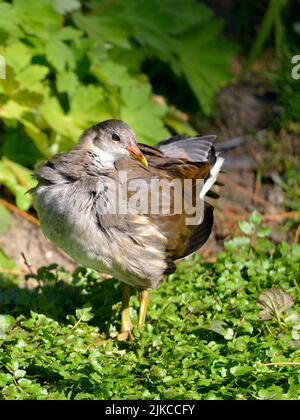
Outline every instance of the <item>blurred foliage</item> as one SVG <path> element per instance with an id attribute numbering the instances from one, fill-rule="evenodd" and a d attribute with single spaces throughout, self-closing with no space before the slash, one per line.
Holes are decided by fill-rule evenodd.
<path id="1" fill-rule="evenodd" d="M 261 54 L 266 43 L 269 37 L 274 34 L 274 42 L 275 52 L 277 56 L 282 58 L 284 54 L 286 48 L 285 35 L 285 27 L 284 23 L 283 14 L 287 5 L 287 0 L 270 0 L 265 14 L 261 23 L 260 28 L 249 55 L 249 61 L 252 61 L 256 58 Z"/>
<path id="2" fill-rule="evenodd" d="M 212 112 L 213 99 L 223 83 L 229 78 L 229 59 L 234 50 L 233 45 L 219 37 L 223 23 L 215 18 L 211 10 L 195 0 L 163 0 L 154 0 L 143 2 L 138 0 L 116 1 L 112 2 L 107 0 L 84 2 L 65 0 L 29 0 L 25 2 L 21 0 L 6 1 L 0 0 L 0 53 L 7 59 L 6 80 L 0 80 L 0 118 L 5 127 L 0 144 L 2 155 L 24 166 L 32 167 L 38 160 L 69 149 L 74 145 L 83 130 L 100 121 L 111 118 L 120 118 L 132 125 L 141 141 L 152 144 L 169 135 L 165 122 L 173 130 L 193 132 L 191 128 L 178 119 L 163 99 L 153 95 L 151 83 L 143 70 L 144 60 L 151 58 L 167 63 L 176 76 L 185 78 L 204 113 L 208 114 Z M 1 183 L 11 190 L 17 199 L 17 204 L 25 210 L 30 205 L 29 198 L 24 199 L 18 194 L 24 186 L 6 162 L 1 160 Z M 24 170 L 23 179 L 28 174 Z"/>
<path id="3" fill-rule="evenodd" d="M 262 53 L 264 47 L 271 47 L 274 52 L 274 61 L 275 69 L 266 73 L 270 81 L 271 85 L 277 93 L 277 101 L 281 109 L 279 117 L 275 123 L 275 129 L 286 127 L 297 133 L 300 133 L 299 114 L 300 116 L 300 85 L 299 81 L 300 73 L 299 65 L 297 66 L 298 70 L 293 71 L 300 59 L 293 60 L 293 56 L 299 56 L 300 31 L 300 0 L 294 0 L 290 1 L 284 0 L 271 0 L 261 22 L 260 29 L 249 54 L 248 63 L 259 57 Z"/>

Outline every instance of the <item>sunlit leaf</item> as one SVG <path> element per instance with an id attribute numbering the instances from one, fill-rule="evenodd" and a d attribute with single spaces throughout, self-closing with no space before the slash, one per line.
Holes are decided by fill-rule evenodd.
<path id="1" fill-rule="evenodd" d="M 257 211 L 255 211 L 251 213 L 249 220 L 250 222 L 258 226 L 259 225 L 261 224 L 262 220 L 262 215 Z"/>
<path id="2" fill-rule="evenodd" d="M 26 3 L 22 0 L 14 0 L 14 7 L 15 13 L 21 25 L 25 32 L 32 34 L 39 34 L 38 36 L 46 39 L 53 31 L 59 29 L 60 21 L 60 16 L 54 9 L 51 0 L 42 0 L 38 2 L 34 0 L 26 0 Z"/>
<path id="3" fill-rule="evenodd" d="M 67 68 L 74 69 L 75 65 L 75 58 L 71 49 L 67 44 L 57 38 L 53 38 L 47 43 L 45 51 L 46 56 L 48 61 L 55 67 L 57 71 L 61 72 Z"/>
<path id="4" fill-rule="evenodd" d="M 25 44 L 21 42 L 17 42 L 8 46 L 5 50 L 5 57 L 8 65 L 10 65 L 13 69 L 15 73 L 23 69 L 28 66 L 31 61 L 33 53 L 31 49 Z"/>
<path id="5" fill-rule="evenodd" d="M 246 221 L 240 221 L 239 224 L 239 226 L 243 233 L 248 234 L 246 235 L 251 235 L 251 234 L 253 231 L 254 230 L 254 226 L 250 222 Z"/>

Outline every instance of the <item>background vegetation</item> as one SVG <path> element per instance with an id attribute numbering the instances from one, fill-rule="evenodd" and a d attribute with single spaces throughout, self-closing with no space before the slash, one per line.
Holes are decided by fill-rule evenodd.
<path id="1" fill-rule="evenodd" d="M 109 118 L 121 118 L 133 127 L 141 141 L 152 145 L 172 133 L 223 132 L 224 120 L 230 122 L 246 104 L 239 87 L 254 86 L 255 98 L 262 98 L 267 108 L 276 109 L 265 125 L 246 130 L 238 117 L 237 123 L 245 133 L 266 129 L 258 141 L 259 150 L 251 147 L 246 156 L 258 156 L 256 171 L 239 172 L 238 176 L 255 174 L 256 185 L 281 193 L 280 214 L 245 213 L 231 216 L 236 229 L 231 228 L 224 247 L 222 238 L 209 259 L 197 255 L 179 265 L 178 269 L 154 294 L 146 328 L 135 331 L 136 339 L 133 345 L 106 338 L 117 330 L 120 306 L 119 285 L 112 280 L 101 283 L 96 274 L 81 268 L 70 273 L 55 263 L 47 267 L 29 267 L 21 276 L 18 262 L 9 256 L 0 238 L 0 399 L 92 399 L 96 398 L 221 399 L 300 399 L 299 367 L 300 321 L 299 309 L 300 215 L 300 167 L 299 163 L 300 103 L 300 81 L 292 78 L 292 56 L 299 54 L 300 1 L 276 0 L 255 2 L 226 0 L 220 2 L 189 0 L 89 0 L 0 0 L 0 53 L 6 60 L 6 80 L 0 80 L 0 235 L 7 235 L 12 224 L 11 212 L 33 219 L 35 215 L 30 196 L 24 194 L 34 183 L 31 175 L 36 165 L 57 152 L 69 150 L 86 127 Z M 231 116 L 222 114 L 220 96 L 233 86 L 235 110 Z M 264 224 L 264 220 L 280 220 L 285 236 L 280 235 Z M 255 188 L 251 209 L 267 200 L 257 196 Z M 252 118 L 252 110 L 245 109 L 246 121 Z M 137 299 L 133 296 L 133 308 L 137 309 Z"/>

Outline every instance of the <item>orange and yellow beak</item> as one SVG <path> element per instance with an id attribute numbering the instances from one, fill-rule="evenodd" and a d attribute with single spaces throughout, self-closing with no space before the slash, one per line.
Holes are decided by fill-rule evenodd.
<path id="1" fill-rule="evenodd" d="M 143 154 L 138 147 L 139 146 L 134 145 L 130 145 L 127 149 L 132 157 L 136 160 L 143 164 L 143 165 L 147 167 L 148 166 L 148 162 L 147 160 Z"/>

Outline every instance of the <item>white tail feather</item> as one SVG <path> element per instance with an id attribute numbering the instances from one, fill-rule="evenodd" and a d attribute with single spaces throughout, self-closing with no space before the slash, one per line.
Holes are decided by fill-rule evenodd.
<path id="1" fill-rule="evenodd" d="M 200 199 L 204 199 L 204 198 L 207 193 L 211 188 L 216 181 L 217 178 L 222 166 L 224 162 L 224 158 L 220 157 L 217 157 L 217 159 L 215 163 L 210 172 L 210 175 L 206 182 L 204 184 L 202 189 L 200 193 Z"/>

